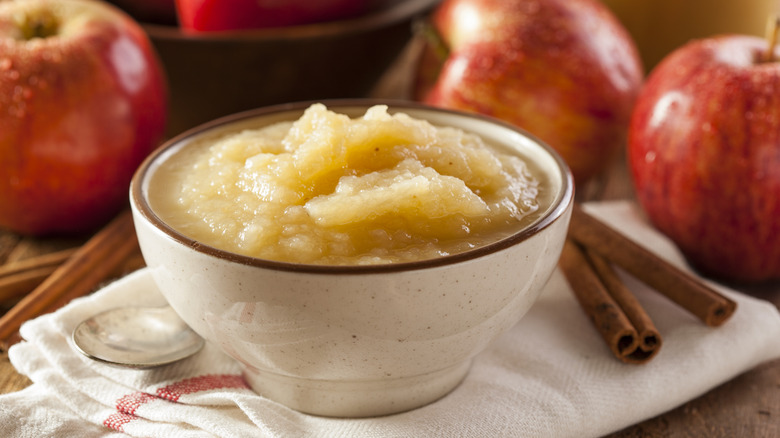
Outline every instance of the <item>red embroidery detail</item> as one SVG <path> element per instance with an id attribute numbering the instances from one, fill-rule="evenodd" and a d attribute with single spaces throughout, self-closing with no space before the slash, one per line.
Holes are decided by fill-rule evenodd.
<path id="1" fill-rule="evenodd" d="M 224 374 L 222 375 L 208 375 L 200 376 L 180 381 L 157 390 L 157 396 L 163 399 L 176 402 L 182 395 L 211 390 L 215 389 L 234 388 L 250 388 L 241 375 Z"/>
<path id="2" fill-rule="evenodd" d="M 103 422 L 104 426 L 117 431 L 123 431 L 124 425 L 140 417 L 134 415 L 139 406 L 157 398 L 175 402 L 183 395 L 208 390 L 228 388 L 250 388 L 241 375 L 223 374 L 225 375 L 205 375 L 183 380 L 158 389 L 155 395 L 142 392 L 135 392 L 121 397 L 116 404 L 117 412 L 112 414 Z"/>
<path id="3" fill-rule="evenodd" d="M 118 412 L 134 415 L 137 408 L 142 405 L 154 399 L 155 396 L 147 393 L 139 392 L 135 392 L 122 397 L 117 401 L 116 406 Z"/>
<path id="4" fill-rule="evenodd" d="M 123 431 L 124 425 L 137 418 L 138 418 L 135 413 L 139 406 L 156 398 L 156 397 L 150 394 L 141 392 L 135 392 L 124 396 L 119 399 L 116 404 L 117 413 L 111 414 L 103 423 L 103 425 L 111 429 L 119 431 Z"/>
<path id="5" fill-rule="evenodd" d="M 116 412 L 118 413 L 111 414 L 103 423 L 104 426 L 114 430 L 122 432 L 124 425 L 137 418 L 138 416 L 125 414 L 126 413 Z"/>

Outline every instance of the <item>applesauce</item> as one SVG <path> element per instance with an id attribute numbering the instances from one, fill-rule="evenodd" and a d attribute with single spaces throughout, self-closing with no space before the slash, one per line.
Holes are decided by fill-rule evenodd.
<path id="1" fill-rule="evenodd" d="M 355 265 L 408 262 L 445 256 L 493 243 L 518 231 L 532 221 L 544 200 L 544 176 L 517 152 L 498 149 L 477 136 L 453 127 L 442 127 L 399 113 L 391 114 L 385 105 L 370 107 L 363 116 L 354 118 L 331 111 L 321 104 L 313 104 L 297 121 L 283 121 L 260 127 L 243 129 L 213 138 L 199 139 L 163 163 L 150 182 L 150 203 L 162 220 L 188 237 L 214 247 L 249 256 L 278 261 L 310 264 Z"/>

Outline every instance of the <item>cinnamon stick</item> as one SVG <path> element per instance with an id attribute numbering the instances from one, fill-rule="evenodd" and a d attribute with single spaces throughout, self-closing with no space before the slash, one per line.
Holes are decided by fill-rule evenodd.
<path id="1" fill-rule="evenodd" d="M 637 301 L 622 296 L 617 299 L 612 295 L 597 271 L 582 248 L 570 239 L 566 239 L 559 264 L 578 301 L 614 355 L 625 363 L 639 364 L 647 362 L 657 353 L 661 345 L 660 336 L 650 321 L 648 325 L 649 318 Z M 632 322 L 631 316 L 642 322 L 638 326 Z"/>
<path id="2" fill-rule="evenodd" d="M 662 337 L 654 324 L 637 299 L 624 284 L 608 261 L 589 249 L 584 249 L 585 256 L 603 284 L 608 293 L 615 301 L 619 307 L 623 311 L 633 327 L 636 331 L 638 337 L 637 347 L 627 358 L 636 362 L 645 362 L 651 359 L 660 350 L 662 343 Z"/>
<path id="3" fill-rule="evenodd" d="M 30 258 L 0 266 L 0 302 L 4 302 L 11 299 L 17 298 L 31 291 L 41 283 L 51 274 L 75 252 L 75 248 L 71 248 Z"/>
<path id="4" fill-rule="evenodd" d="M 90 239 L 36 288 L 26 296 L 14 307 L 0 318 L 0 340 L 7 342 L 17 331 L 24 321 L 53 310 L 72 299 L 90 292 L 136 250 L 138 243 L 134 232 L 132 218 L 129 211 L 124 211 Z"/>
<path id="5" fill-rule="evenodd" d="M 61 264 L 76 252 L 77 248 L 70 248 L 62 250 L 48 253 L 36 256 L 13 262 L 0 266 L 0 278 L 16 274 L 25 271 L 39 268 L 47 266 L 58 266 Z"/>
<path id="6" fill-rule="evenodd" d="M 50 275 L 56 270 L 57 266 L 45 266 L 36 269 L 32 269 L 23 271 L 10 276 L 0 277 L 0 302 L 4 303 L 16 299 L 33 290 L 39 285 Z"/>
<path id="7" fill-rule="evenodd" d="M 736 303 L 708 286 L 690 274 L 672 265 L 587 213 L 579 206 L 575 205 L 572 215 L 569 231 L 569 237 L 625 270 L 632 275 L 687 310 L 710 326 L 719 326 L 729 319 L 736 309 Z"/>

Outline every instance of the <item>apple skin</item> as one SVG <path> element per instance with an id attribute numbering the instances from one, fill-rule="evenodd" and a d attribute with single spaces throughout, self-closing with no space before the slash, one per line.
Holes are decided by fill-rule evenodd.
<path id="1" fill-rule="evenodd" d="M 89 231 L 106 222 L 127 203 L 129 182 L 135 169 L 163 137 L 167 115 L 167 85 L 162 68 L 146 35 L 137 23 L 118 9 L 103 2 L 75 0 L 44 1 L 28 0 L 20 2 L 0 2 L 0 157 L 0 226 L 19 233 L 35 235 L 74 234 Z M 57 36 L 28 39 L 37 32 Z"/>
<path id="2" fill-rule="evenodd" d="M 644 78 L 644 71 L 635 45 L 627 31 L 602 3 L 590 0 L 444 0 L 434 12 L 429 23 L 449 53 L 443 64 L 435 58 L 435 44 L 427 46 L 419 60 L 414 99 L 436 106 L 481 113 L 507 121 L 527 130 L 557 150 L 568 163 L 579 185 L 605 170 L 619 151 L 625 148 L 630 113 Z"/>
<path id="3" fill-rule="evenodd" d="M 183 29 L 192 32 L 210 32 L 254 29 L 300 25 L 354 17 L 365 11 L 371 1 L 363 0 L 235 0 L 228 2 L 221 0 L 176 0 L 179 22 Z"/>
<path id="4" fill-rule="evenodd" d="M 638 200 L 652 223 L 676 243 L 693 267 L 709 277 L 739 283 L 760 283 L 780 278 L 780 62 L 757 63 L 766 50 L 766 41 L 756 37 L 728 35 L 692 41 L 671 53 L 653 70 L 637 102 L 630 126 L 628 158 Z"/>

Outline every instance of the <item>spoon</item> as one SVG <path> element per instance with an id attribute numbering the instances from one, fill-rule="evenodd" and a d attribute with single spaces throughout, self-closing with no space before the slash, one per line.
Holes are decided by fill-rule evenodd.
<path id="1" fill-rule="evenodd" d="M 99 313 L 81 322 L 72 333 L 72 339 L 78 351 L 88 357 L 109 364 L 139 369 L 156 367 L 172 363 L 193 355 L 201 349 L 205 342 L 183 322 L 170 306 L 163 307 L 124 307 L 112 309 Z"/>

